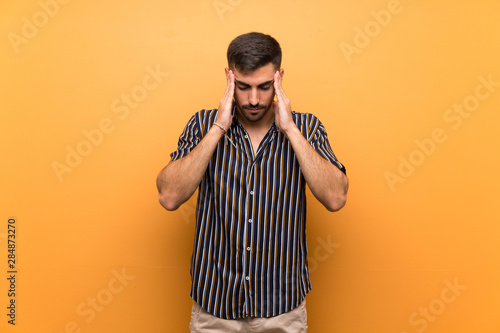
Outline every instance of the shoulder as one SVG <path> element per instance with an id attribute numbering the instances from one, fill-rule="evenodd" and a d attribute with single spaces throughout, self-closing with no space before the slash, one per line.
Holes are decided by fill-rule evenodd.
<path id="1" fill-rule="evenodd" d="M 311 113 L 307 113 L 292 111 L 292 116 L 297 125 L 300 124 L 305 124 L 309 123 L 320 122 L 319 118 L 313 114 Z"/>
<path id="2" fill-rule="evenodd" d="M 199 111 L 198 111 L 191 116 L 189 120 L 189 124 L 202 128 L 206 127 L 207 124 L 211 125 L 214 121 L 217 114 L 217 109 L 203 109 Z"/>
<path id="3" fill-rule="evenodd" d="M 187 135 L 204 136 L 207 130 L 211 126 L 214 121 L 217 114 L 217 109 L 213 109 L 207 110 L 208 109 L 203 109 L 191 115 L 184 129 L 183 135 Z"/>
<path id="4" fill-rule="evenodd" d="M 208 130 L 209 130 L 216 118 L 218 109 L 202 109 L 194 114 L 191 118 L 190 121 L 192 123 L 196 126 L 201 133 L 202 136 L 204 136 Z"/>
<path id="5" fill-rule="evenodd" d="M 196 112 L 192 117 L 193 118 L 197 121 L 201 123 L 206 123 L 204 122 L 209 121 L 215 119 L 218 110 L 216 109 L 203 109 L 201 110 Z"/>
<path id="6" fill-rule="evenodd" d="M 303 133 L 307 133 L 310 135 L 314 133 L 319 129 L 324 130 L 324 127 L 319 118 L 314 115 L 310 113 L 304 113 L 300 112 L 292 111 L 292 117 L 294 121 L 297 126 Z"/>

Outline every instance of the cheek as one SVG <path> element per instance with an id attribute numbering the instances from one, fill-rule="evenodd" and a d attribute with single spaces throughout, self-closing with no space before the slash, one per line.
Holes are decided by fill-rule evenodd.
<path id="1" fill-rule="evenodd" d="M 244 104 L 244 94 L 241 92 L 240 92 L 236 89 L 234 93 L 234 96 L 233 96 L 236 102 L 236 103 L 240 103 Z"/>
<path id="2" fill-rule="evenodd" d="M 273 100 L 275 95 L 274 92 L 274 90 L 269 90 L 271 91 L 265 92 L 265 93 L 261 95 L 261 99 L 263 102 L 264 100 L 266 104 L 270 104 Z"/>

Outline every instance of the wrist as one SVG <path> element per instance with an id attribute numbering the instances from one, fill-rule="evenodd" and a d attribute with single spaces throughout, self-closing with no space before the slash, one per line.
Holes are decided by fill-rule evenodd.
<path id="1" fill-rule="evenodd" d="M 298 128 L 294 122 L 291 122 L 289 125 L 281 129 L 284 134 L 289 138 L 298 134 L 298 135 L 302 135 Z"/>
<path id="2" fill-rule="evenodd" d="M 222 135 L 225 136 L 228 141 L 236 148 L 238 148 L 237 147 L 233 141 L 228 137 L 227 133 L 227 129 L 222 125 L 216 122 L 215 121 L 210 129 L 210 130 L 214 130 L 218 132 L 222 138 Z"/>
<path id="3" fill-rule="evenodd" d="M 209 130 L 209 133 L 211 133 L 216 136 L 220 139 L 221 137 L 225 135 L 226 132 L 222 129 L 219 127 L 215 125 L 212 125 Z"/>
<path id="4" fill-rule="evenodd" d="M 214 126 L 220 129 L 225 133 L 227 133 L 227 129 L 222 125 L 216 122 L 214 122 L 212 127 L 214 127 Z"/>

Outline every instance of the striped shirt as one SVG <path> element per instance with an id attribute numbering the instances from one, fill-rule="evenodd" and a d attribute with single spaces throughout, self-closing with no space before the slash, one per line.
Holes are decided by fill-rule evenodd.
<path id="1" fill-rule="evenodd" d="M 306 184 L 290 142 L 274 123 L 261 142 L 255 155 L 248 135 L 235 116 L 227 134 L 235 146 L 224 135 L 219 142 L 199 186 L 196 215 L 195 237 L 191 262 L 191 297 L 204 309 L 215 316 L 226 319 L 249 317 L 267 317 L 276 316 L 292 310 L 302 302 L 311 288 L 307 259 L 306 220 Z M 292 112 L 293 119 L 303 135 L 321 156 L 335 165 L 345 173 L 345 168 L 336 158 L 329 144 L 325 129 L 320 120 L 311 114 Z M 190 119 L 179 139 L 177 150 L 171 154 L 171 160 L 181 159 L 194 149 L 211 127 L 217 115 L 217 109 L 199 111 Z"/>

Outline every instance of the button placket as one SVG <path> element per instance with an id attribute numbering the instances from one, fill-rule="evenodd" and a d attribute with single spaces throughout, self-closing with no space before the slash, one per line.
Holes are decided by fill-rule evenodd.
<path id="1" fill-rule="evenodd" d="M 244 248 L 246 252 L 244 256 L 245 260 L 245 269 L 244 274 L 245 282 L 245 294 L 246 302 L 251 303 L 253 293 L 251 281 L 252 271 L 252 264 L 251 260 L 252 256 L 252 247 L 253 229 L 254 201 L 254 190 L 253 192 L 255 177 L 255 162 L 251 161 L 249 167 L 249 171 L 247 187 L 247 199 L 246 220 L 245 227 L 244 225 L 246 231 Z M 253 310 L 248 310 L 251 312 Z"/>

